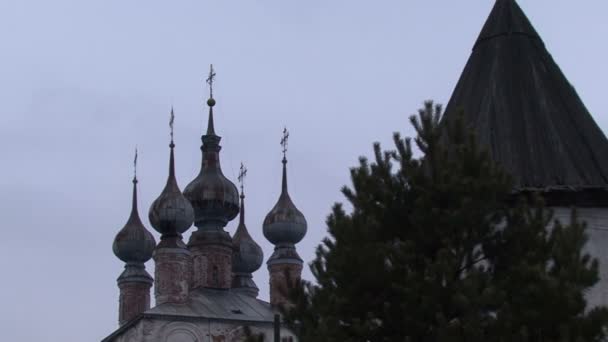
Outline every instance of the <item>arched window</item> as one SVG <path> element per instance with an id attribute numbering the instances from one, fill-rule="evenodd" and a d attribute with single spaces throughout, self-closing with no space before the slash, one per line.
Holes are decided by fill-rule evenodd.
<path id="1" fill-rule="evenodd" d="M 167 339 L 167 342 L 197 342 L 198 340 L 191 332 L 184 330 L 179 330 L 172 333 L 171 333 Z"/>

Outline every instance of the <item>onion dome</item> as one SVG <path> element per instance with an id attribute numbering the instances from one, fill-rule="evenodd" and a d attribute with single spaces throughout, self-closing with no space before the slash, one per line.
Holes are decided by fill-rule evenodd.
<path id="1" fill-rule="evenodd" d="M 174 144 L 171 140 L 170 148 L 169 175 L 165 187 L 160 195 L 152 204 L 149 211 L 149 220 L 153 227 L 162 235 L 161 239 L 179 236 L 186 231 L 192 224 L 194 220 L 194 211 L 190 203 L 181 192 L 178 185 L 175 177 L 174 164 Z"/>
<path id="2" fill-rule="evenodd" d="M 239 224 L 233 238 L 233 246 L 234 250 L 233 259 L 233 273 L 245 273 L 249 274 L 254 272 L 260 268 L 263 262 L 263 252 L 261 248 L 253 239 L 250 235 L 245 225 L 244 218 L 245 213 L 244 204 L 245 195 L 241 192 L 241 203 Z"/>
<path id="3" fill-rule="evenodd" d="M 287 161 L 285 156 L 282 161 L 283 165 L 282 184 L 282 190 L 279 198 L 276 204 L 267 215 L 263 223 L 263 231 L 264 235 L 271 243 L 276 245 L 281 244 L 285 244 L 292 245 L 297 243 L 302 240 L 306 233 L 307 229 L 307 223 L 303 214 L 296 208 L 289 195 L 287 187 L 287 182 L 286 167 Z"/>
<path id="4" fill-rule="evenodd" d="M 222 228 L 230 221 L 235 218 L 239 211 L 239 206 L 238 191 L 235 185 L 223 175 L 220 163 L 219 154 L 221 147 L 219 144 L 221 137 L 215 135 L 213 117 L 213 107 L 216 103 L 212 96 L 207 102 L 209 109 L 209 114 L 208 125 L 206 134 L 202 136 L 202 164 L 200 172 L 196 178 L 185 188 L 184 195 L 190 202 L 194 209 L 195 219 L 195 226 L 200 227 L 209 226 Z"/>
<path id="5" fill-rule="evenodd" d="M 132 210 L 129 219 L 123 228 L 119 231 L 114 240 L 113 245 L 113 252 L 119 259 L 128 264 L 142 264 L 148 261 L 152 256 L 156 243 L 152 234 L 146 229 L 142 223 L 138 213 L 137 202 L 137 179 L 135 176 L 133 180 Z"/>

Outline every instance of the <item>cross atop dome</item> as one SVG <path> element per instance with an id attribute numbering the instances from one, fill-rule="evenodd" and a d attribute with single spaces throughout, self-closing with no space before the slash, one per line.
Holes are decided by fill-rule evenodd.
<path id="1" fill-rule="evenodd" d="M 241 161 L 240 168 L 238 177 L 238 181 L 240 185 L 241 193 L 241 198 L 244 197 L 244 183 L 245 177 L 247 173 L 247 169 Z"/>
<path id="2" fill-rule="evenodd" d="M 283 130 L 283 135 L 281 140 L 280 143 L 282 147 L 283 156 L 283 160 L 285 163 L 286 159 L 286 155 L 288 147 L 288 144 L 289 132 L 285 126 Z"/>
<path id="3" fill-rule="evenodd" d="M 169 123 L 170 129 L 170 133 L 171 143 L 169 144 L 174 145 L 173 141 L 174 139 L 174 120 L 175 118 L 173 106 L 171 108 L 170 115 L 170 119 Z M 172 147 L 174 146 L 170 146 Z"/>
<path id="4" fill-rule="evenodd" d="M 135 148 L 133 164 L 133 182 L 136 183 L 137 183 L 137 166 L 138 154 L 138 150 L 137 145 Z"/>
<path id="5" fill-rule="evenodd" d="M 210 69 L 206 82 L 209 86 L 210 94 L 210 99 L 213 99 L 213 85 L 215 78 L 216 74 L 212 64 L 210 64 Z"/>

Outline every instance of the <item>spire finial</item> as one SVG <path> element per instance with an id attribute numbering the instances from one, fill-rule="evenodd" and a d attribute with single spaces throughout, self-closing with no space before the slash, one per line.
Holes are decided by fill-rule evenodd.
<path id="1" fill-rule="evenodd" d="M 170 127 L 170 137 L 171 141 L 170 146 L 172 149 L 174 146 L 174 120 L 175 118 L 173 106 L 171 106 L 170 117 L 169 125 Z"/>
<path id="2" fill-rule="evenodd" d="M 287 176 L 286 167 L 287 161 L 286 156 L 288 143 L 289 133 L 286 127 L 284 127 L 283 134 L 283 136 L 280 143 L 281 143 L 283 155 L 283 159 L 282 161 L 283 165 L 282 176 L 282 193 L 287 194 Z"/>
<path id="3" fill-rule="evenodd" d="M 282 138 L 280 143 L 282 147 L 283 157 L 283 161 L 285 164 L 286 160 L 286 155 L 288 147 L 288 143 L 289 133 L 286 127 L 284 127 L 283 134 Z"/>
<path id="4" fill-rule="evenodd" d="M 210 97 L 207 101 L 207 105 L 210 107 L 209 110 L 208 124 L 207 131 L 207 135 L 211 136 L 215 135 L 214 129 L 213 114 L 213 107 L 216 103 L 213 97 L 213 85 L 216 74 L 214 70 L 213 66 L 211 63 L 209 73 L 206 82 L 210 88 Z"/>
<path id="5" fill-rule="evenodd" d="M 216 74 L 215 72 L 212 64 L 210 64 L 210 69 L 206 82 L 209 85 L 210 89 L 210 99 L 213 99 L 213 84 Z"/>
<path id="6" fill-rule="evenodd" d="M 132 219 L 135 221 L 140 221 L 137 206 L 137 182 L 138 184 L 137 175 L 137 168 L 138 150 L 136 145 L 135 150 L 134 159 L 133 163 L 134 169 L 134 176 L 132 181 L 133 183 L 132 204 L 132 208 L 130 221 Z"/>
<path id="7" fill-rule="evenodd" d="M 133 182 L 136 183 L 137 183 L 137 165 L 138 153 L 138 149 L 136 145 L 135 149 L 134 160 L 133 164 L 134 170 L 134 175 Z"/>
<path id="8" fill-rule="evenodd" d="M 241 192 L 240 197 L 240 208 L 239 223 L 239 227 L 244 225 L 244 217 L 245 213 L 244 202 L 245 195 L 244 194 L 244 183 L 247 172 L 247 169 L 241 161 L 240 169 L 238 177 L 238 181 L 240 184 L 240 188 Z"/>
<path id="9" fill-rule="evenodd" d="M 240 169 L 238 177 L 238 181 L 240 184 L 241 194 L 241 198 L 244 198 L 244 183 L 245 177 L 247 173 L 247 169 L 244 165 L 243 162 L 241 162 Z"/>

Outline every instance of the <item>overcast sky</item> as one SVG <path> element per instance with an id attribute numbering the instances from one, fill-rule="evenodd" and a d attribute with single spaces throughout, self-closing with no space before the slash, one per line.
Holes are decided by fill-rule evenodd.
<path id="1" fill-rule="evenodd" d="M 288 172 L 291 197 L 308 220 L 308 235 L 297 247 L 304 260 L 310 261 L 326 230 L 324 221 L 333 202 L 343 200 L 339 188 L 349 182 L 349 169 L 360 155 L 370 155 L 372 142 L 379 141 L 390 149 L 392 132 L 413 133 L 407 118 L 428 98 L 446 104 L 494 0 L 331 1 L 327 0 L 289 1 L 235 1 L 1 0 L 0 7 L 0 153 L 2 160 L 0 171 L 0 330 L 4 341 L 98 341 L 118 327 L 118 291 L 116 279 L 124 266 L 111 252 L 113 238 L 126 222 L 130 208 L 133 148 L 139 145 L 140 215 L 149 229 L 147 210 L 166 182 L 168 159 L 168 121 L 171 104 L 175 109 L 176 165 L 179 185 L 182 189 L 197 175 L 200 165 L 200 136 L 206 124 L 207 108 L 203 105 L 208 93 L 204 80 L 210 63 L 216 67 L 216 131 L 222 138 L 221 162 L 225 175 L 235 182 L 241 160 L 248 166 L 246 223 L 252 236 L 263 247 L 266 260 L 273 248 L 262 236 L 262 219 L 275 203 L 280 190 L 280 137 L 284 125 L 291 131 Z M 608 68 L 606 1 L 519 0 L 548 47 L 602 129 L 608 130 L 606 107 Z M 262 299 L 268 299 L 268 277 L 265 265 L 254 274 Z M 237 219 L 226 227 L 233 234 Z M 313 279 L 306 266 L 303 277 Z M 151 261 L 146 267 L 153 274 Z"/>

